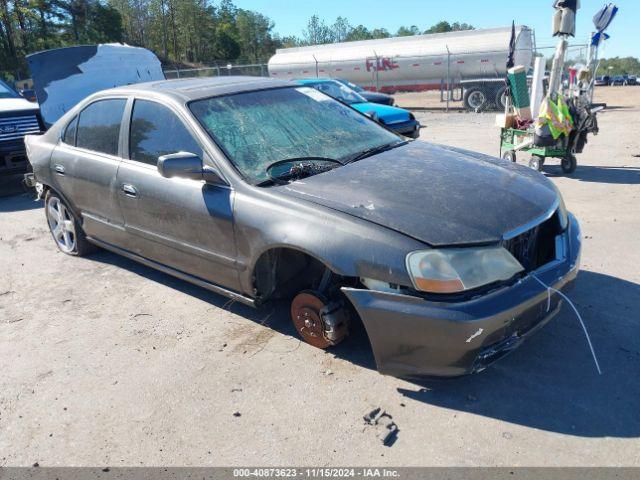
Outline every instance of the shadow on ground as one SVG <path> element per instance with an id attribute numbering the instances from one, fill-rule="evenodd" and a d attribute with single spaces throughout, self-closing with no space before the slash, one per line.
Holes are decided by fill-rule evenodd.
<path id="1" fill-rule="evenodd" d="M 22 211 L 42 207 L 42 202 L 35 201 L 35 190 L 26 188 L 22 183 L 23 175 L 12 175 L 14 176 L 0 177 L 0 212 L 5 212 Z"/>
<path id="2" fill-rule="evenodd" d="M 582 329 L 568 307 L 552 322 L 515 352 L 480 374 L 456 379 L 412 381 L 416 388 L 399 388 L 398 392 L 405 397 L 428 404 L 484 416 L 533 428 L 578 436 L 595 437 L 640 437 L 640 383 L 636 380 L 640 367 L 640 324 L 636 310 L 640 292 L 640 285 L 602 274 L 584 271 L 579 276 L 572 296 L 587 325 L 603 371 L 602 377 L 597 374 Z M 102 251 L 92 256 L 93 260 L 115 265 L 271 328 L 284 335 L 297 336 L 289 317 L 288 302 L 280 302 L 257 309 L 231 302 L 226 298 L 114 254 Z M 364 368 L 375 370 L 375 362 L 362 324 L 358 321 L 352 326 L 350 338 L 332 349 L 328 353 Z"/>
<path id="3" fill-rule="evenodd" d="M 89 257 L 90 259 L 122 268 L 148 279 L 164 285 L 183 293 L 194 297 L 252 321 L 268 327 L 284 335 L 299 338 L 297 333 L 291 321 L 289 312 L 290 302 L 286 300 L 272 302 L 259 308 L 253 308 L 231 300 L 228 298 L 146 266 L 124 257 L 104 250 L 101 250 Z M 349 341 L 332 348 L 329 352 L 337 357 L 342 358 L 362 367 L 375 370 L 375 363 L 365 330 L 360 321 L 356 318 L 350 331 Z"/>
<path id="4" fill-rule="evenodd" d="M 577 320 L 566 306 L 557 318 L 510 356 L 495 364 L 481 374 L 457 379 L 424 381 L 415 389 L 397 389 L 405 397 L 428 404 L 484 416 L 533 428 L 584 437 L 640 437 L 640 383 L 636 381 L 640 366 L 640 321 L 637 313 L 640 285 L 602 274 L 584 271 L 579 274 L 576 288 L 570 293 L 588 328 L 603 372 L 599 377 L 593 362 L 583 333 Z"/>
<path id="5" fill-rule="evenodd" d="M 570 178 L 586 182 L 610 184 L 620 184 L 635 185 L 640 184 L 640 168 L 636 167 L 614 167 L 581 165 L 579 163 L 573 174 L 563 174 L 558 161 L 558 165 L 553 164 L 549 165 L 545 164 L 543 167 L 543 172 L 551 177 L 567 176 Z"/>

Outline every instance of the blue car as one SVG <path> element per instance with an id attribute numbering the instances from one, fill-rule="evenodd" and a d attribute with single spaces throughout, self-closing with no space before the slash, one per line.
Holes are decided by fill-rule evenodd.
<path id="1" fill-rule="evenodd" d="M 358 93 L 341 83 L 335 80 L 326 78 L 297 79 L 298 84 L 314 88 L 350 106 L 360 112 L 369 116 L 391 130 L 402 135 L 413 138 L 418 138 L 421 126 L 412 113 L 406 110 L 396 107 L 369 102 Z"/>

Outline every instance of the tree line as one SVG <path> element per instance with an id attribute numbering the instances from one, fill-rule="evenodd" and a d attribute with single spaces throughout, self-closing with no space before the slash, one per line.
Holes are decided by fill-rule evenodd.
<path id="1" fill-rule="evenodd" d="M 159 57 L 165 66 L 190 66 L 235 63 L 262 63 L 267 61 L 277 48 L 378 38 L 471 29 L 471 24 L 440 22 L 423 31 L 416 26 L 401 27 L 393 33 L 383 28 L 370 29 L 363 25 L 352 26 L 344 17 L 339 17 L 330 25 L 316 15 L 311 17 L 301 36 L 280 36 L 274 32 L 274 22 L 265 15 L 259 12 L 239 8 L 230 0 L 222 0 L 216 3 L 212 0 L 0 0 L 0 76 L 10 80 L 29 77 L 26 55 L 38 51 L 74 45 L 121 42 L 150 49 Z"/>
<path id="2" fill-rule="evenodd" d="M 338 16 L 333 24 L 327 24 L 316 15 L 312 15 L 301 38 L 295 37 L 288 37 L 283 40 L 288 46 L 311 45 L 350 41 L 365 40 L 403 36 L 436 33 L 475 29 L 472 25 L 465 23 L 441 21 L 423 31 L 417 25 L 401 26 L 394 34 L 383 28 L 370 29 L 361 24 L 354 27 L 344 17 Z"/>
<path id="3" fill-rule="evenodd" d="M 0 75 L 13 79 L 29 76 L 25 56 L 36 51 L 75 45 L 120 42 L 147 48 L 155 52 L 165 65 L 180 64 L 201 64 L 225 61 L 258 62 L 272 54 L 281 42 L 273 32 L 273 22 L 263 14 L 236 7 L 231 0 L 222 0 L 218 5 L 209 0 L 0 0 Z"/>
<path id="4" fill-rule="evenodd" d="M 615 57 L 607 59 L 601 59 L 598 70 L 598 75 L 622 75 L 627 74 L 640 76 L 640 59 L 633 57 Z"/>

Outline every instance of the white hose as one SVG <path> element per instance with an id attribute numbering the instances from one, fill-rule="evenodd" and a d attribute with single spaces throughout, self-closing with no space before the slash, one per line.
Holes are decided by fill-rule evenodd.
<path id="1" fill-rule="evenodd" d="M 577 309 L 573 303 L 565 294 L 558 290 L 551 287 L 543 282 L 535 275 L 531 273 L 530 275 L 538 282 L 547 289 L 548 296 L 547 299 L 547 311 L 549 311 L 550 305 L 551 292 L 555 292 L 568 302 L 568 303 L 572 308 L 576 315 L 581 325 L 587 340 L 598 374 L 602 374 L 597 358 L 596 354 L 591 341 L 589 334 L 585 325 Z"/>

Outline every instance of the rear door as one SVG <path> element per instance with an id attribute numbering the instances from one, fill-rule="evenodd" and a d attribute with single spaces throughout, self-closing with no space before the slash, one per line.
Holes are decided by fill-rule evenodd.
<path id="1" fill-rule="evenodd" d="M 116 176 L 120 161 L 121 126 L 127 100 L 126 98 L 109 98 L 97 100 L 88 105 L 68 123 L 57 146 L 52 155 L 51 164 L 58 188 L 82 217 L 84 229 L 87 235 L 112 243 L 119 244 L 124 241 L 124 219 L 117 199 Z"/>
<path id="2" fill-rule="evenodd" d="M 235 259 L 236 254 L 233 224 L 233 191 L 229 186 L 212 185 L 196 180 L 162 177 L 157 170 L 157 157 L 172 153 L 187 152 L 199 155 L 207 163 L 214 164 L 207 157 L 200 142 L 192 130 L 177 111 L 152 100 L 136 99 L 131 108 L 127 153 L 119 169 L 117 178 L 118 198 L 124 215 L 126 231 L 130 234 L 129 249 L 144 257 L 232 290 L 239 290 L 239 285 Z"/>

